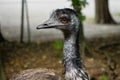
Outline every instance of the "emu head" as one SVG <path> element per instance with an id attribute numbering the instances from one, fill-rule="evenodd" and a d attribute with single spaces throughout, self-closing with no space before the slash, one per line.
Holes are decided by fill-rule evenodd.
<path id="1" fill-rule="evenodd" d="M 66 8 L 62 9 L 58 9 L 54 11 L 51 15 L 49 19 L 42 24 L 38 26 L 37 25 L 37 29 L 53 28 L 59 29 L 63 31 L 67 31 L 74 32 L 75 30 L 75 33 L 78 29 L 79 31 L 79 20 L 78 16 L 74 10 Z"/>

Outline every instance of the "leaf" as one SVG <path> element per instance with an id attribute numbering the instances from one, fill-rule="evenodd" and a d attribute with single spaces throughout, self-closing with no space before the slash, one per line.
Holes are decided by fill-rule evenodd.
<path id="1" fill-rule="evenodd" d="M 60 40 L 59 40 L 55 41 L 55 43 L 53 44 L 53 48 L 56 49 L 61 49 L 63 46 L 63 42 Z"/>
<path id="2" fill-rule="evenodd" d="M 79 14 L 79 17 L 81 21 L 83 21 L 87 18 L 83 15 Z"/>
<path id="3" fill-rule="evenodd" d="M 108 80 L 106 75 L 102 75 L 102 80 Z"/>

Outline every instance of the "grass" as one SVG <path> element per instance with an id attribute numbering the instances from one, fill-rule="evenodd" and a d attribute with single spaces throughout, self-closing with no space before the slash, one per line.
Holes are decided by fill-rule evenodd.
<path id="1" fill-rule="evenodd" d="M 108 80 L 107 76 L 106 75 L 102 75 L 102 80 Z"/>
<path id="2" fill-rule="evenodd" d="M 63 42 L 60 40 L 56 40 L 58 41 L 55 41 L 52 47 L 55 49 L 61 49 L 63 46 Z"/>

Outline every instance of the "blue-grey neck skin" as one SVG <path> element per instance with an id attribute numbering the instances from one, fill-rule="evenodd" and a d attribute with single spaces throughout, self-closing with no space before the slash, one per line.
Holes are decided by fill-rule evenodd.
<path id="1" fill-rule="evenodd" d="M 63 62 L 65 69 L 65 79 L 68 80 L 89 80 L 89 78 L 87 74 L 84 70 L 81 57 L 80 58 L 79 49 L 79 30 L 76 32 L 63 31 L 65 39 L 64 42 L 64 47 L 63 51 L 64 53 Z"/>

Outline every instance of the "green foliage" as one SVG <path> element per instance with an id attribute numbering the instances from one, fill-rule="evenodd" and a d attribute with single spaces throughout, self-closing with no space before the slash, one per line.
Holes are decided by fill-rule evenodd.
<path id="1" fill-rule="evenodd" d="M 108 80 L 106 75 L 102 75 L 102 80 Z"/>
<path id="2" fill-rule="evenodd" d="M 63 46 L 63 42 L 60 40 L 58 40 L 54 42 L 53 47 L 55 49 L 61 49 Z"/>
<path id="3" fill-rule="evenodd" d="M 76 9 L 77 12 L 82 23 L 85 19 L 85 16 L 83 15 L 81 11 L 82 9 L 83 8 L 88 4 L 86 0 L 68 0 L 72 2 L 72 7 L 73 5 L 74 9 Z"/>
<path id="4" fill-rule="evenodd" d="M 63 56 L 61 48 L 62 50 L 63 46 L 63 42 L 60 40 L 58 40 L 54 42 L 52 46 L 54 49 L 57 49 L 58 53 L 55 54 L 56 57 L 61 58 Z"/>
<path id="5" fill-rule="evenodd" d="M 82 22 L 87 18 L 82 14 L 83 15 L 79 14 L 78 15 L 79 17 Z"/>
<path id="6" fill-rule="evenodd" d="M 88 4 L 86 0 L 70 0 L 68 1 L 72 1 L 72 6 L 79 7 L 77 8 L 81 9 L 87 5 L 85 4 Z"/>

